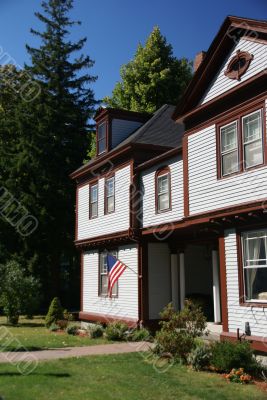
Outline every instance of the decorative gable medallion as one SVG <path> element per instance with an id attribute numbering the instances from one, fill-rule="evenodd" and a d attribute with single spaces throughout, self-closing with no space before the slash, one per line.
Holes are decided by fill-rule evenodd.
<path id="1" fill-rule="evenodd" d="M 241 76 L 246 72 L 253 58 L 253 55 L 247 52 L 238 50 L 235 55 L 230 61 L 225 72 L 224 71 L 225 76 L 226 76 L 231 79 L 240 80 Z"/>

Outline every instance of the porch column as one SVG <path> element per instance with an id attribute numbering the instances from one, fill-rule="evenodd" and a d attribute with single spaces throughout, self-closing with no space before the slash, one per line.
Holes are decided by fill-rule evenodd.
<path id="1" fill-rule="evenodd" d="M 176 311 L 178 310 L 179 305 L 178 290 L 179 292 L 178 283 L 178 258 L 177 253 L 172 253 L 171 256 L 171 280 L 172 298 L 172 302 L 173 306 Z"/>
<path id="2" fill-rule="evenodd" d="M 221 322 L 221 317 L 220 296 L 220 289 L 219 272 L 218 251 L 216 250 L 212 250 L 212 261 L 213 281 L 213 293 L 214 313 L 214 322 L 216 323 Z"/>
<path id="3" fill-rule="evenodd" d="M 184 308 L 185 296 L 185 269 L 184 256 L 184 252 L 180 252 L 179 255 L 179 268 L 180 292 L 180 308 L 182 309 Z"/>

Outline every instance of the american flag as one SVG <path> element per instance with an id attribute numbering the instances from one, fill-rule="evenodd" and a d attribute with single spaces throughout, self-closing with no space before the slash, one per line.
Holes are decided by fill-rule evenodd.
<path id="1" fill-rule="evenodd" d="M 115 284 L 118 280 L 119 278 L 125 270 L 127 268 L 125 264 L 123 264 L 120 260 L 116 259 L 113 255 L 109 254 L 107 256 L 108 282 L 108 293 L 110 298 L 112 295 L 112 290 Z"/>

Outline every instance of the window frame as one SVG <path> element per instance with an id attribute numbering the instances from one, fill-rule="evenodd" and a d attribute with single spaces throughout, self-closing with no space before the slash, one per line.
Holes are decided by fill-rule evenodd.
<path id="1" fill-rule="evenodd" d="M 239 130 L 238 121 L 234 121 L 222 126 L 221 125 L 219 129 L 220 133 L 219 139 L 220 143 L 220 163 L 221 173 L 222 177 L 225 177 L 234 174 L 238 172 L 240 160 L 239 157 L 240 156 L 239 151 Z M 236 148 L 235 150 L 225 151 L 223 153 L 222 148 L 222 129 L 235 124 L 236 130 L 236 137 L 237 139 Z M 225 174 L 223 174 L 223 156 L 232 152 L 235 151 L 237 152 L 237 163 L 238 167 L 237 171 L 235 171 Z"/>
<path id="2" fill-rule="evenodd" d="M 263 159 L 261 163 L 252 165 L 248 167 L 245 166 L 246 161 L 244 157 L 243 164 L 244 162 L 244 169 L 245 171 L 259 166 L 264 164 L 265 160 L 264 149 L 264 133 L 263 114 L 263 110 L 261 109 L 257 109 L 259 110 L 252 111 L 251 113 L 244 115 L 241 117 L 242 131 L 242 151 L 244 155 L 245 153 L 245 145 L 250 144 L 254 142 L 260 140 L 258 139 L 248 142 L 245 143 L 244 137 L 243 120 L 248 117 L 259 112 L 260 113 L 261 123 L 261 133 L 262 153 L 262 159 Z"/>
<path id="3" fill-rule="evenodd" d="M 89 219 L 94 219 L 98 217 L 98 213 L 99 197 L 99 186 L 98 181 L 96 181 L 94 182 L 89 184 Z M 97 188 L 97 199 L 95 203 L 96 203 L 97 207 L 96 206 L 97 210 L 96 215 L 92 215 L 92 205 L 91 198 L 92 188 L 96 186 Z"/>
<path id="4" fill-rule="evenodd" d="M 267 308 L 267 300 L 255 300 L 257 299 L 248 300 L 246 296 L 245 282 L 244 269 L 244 262 L 243 243 L 242 236 L 248 233 L 259 232 L 267 229 L 267 225 L 262 223 L 252 227 L 250 226 L 242 228 L 237 229 L 236 234 L 237 249 L 238 265 L 238 273 L 239 295 L 239 305 L 246 307 L 252 307 Z"/>
<path id="5" fill-rule="evenodd" d="M 262 167 L 267 165 L 266 136 L 267 135 L 266 128 L 266 114 L 265 105 L 262 101 L 253 107 L 248 108 L 241 112 L 228 119 L 221 120 L 216 122 L 216 127 L 217 167 L 217 180 L 226 179 L 235 175 L 244 173 L 245 172 Z M 245 167 L 246 161 L 244 158 L 243 121 L 243 119 L 257 112 L 260 111 L 261 118 L 262 140 L 262 149 L 263 161 L 262 163 L 247 167 Z M 222 166 L 221 138 L 221 129 L 225 127 L 235 122 L 237 123 L 238 154 L 238 171 L 223 175 Z"/>
<path id="6" fill-rule="evenodd" d="M 105 180 L 105 184 L 104 197 L 105 195 L 104 203 L 104 207 L 105 215 L 111 214 L 115 212 L 116 205 L 115 202 L 116 197 L 115 194 L 116 183 L 115 182 L 115 174 L 113 174 L 111 175 L 106 177 Z M 113 179 L 113 182 L 114 192 L 113 196 L 108 196 L 107 185 L 108 181 L 110 180 Z M 112 211 L 108 211 L 108 199 L 109 197 L 113 197 L 114 199 L 114 206 Z"/>
<path id="7" fill-rule="evenodd" d="M 98 297 L 104 298 L 108 298 L 109 297 L 108 290 L 106 294 L 102 292 L 102 282 L 101 277 L 103 276 L 107 276 L 107 271 L 106 273 L 102 273 L 101 270 L 101 259 L 103 254 L 111 253 L 112 254 L 117 258 L 118 258 L 118 249 L 116 248 L 112 248 L 114 249 L 101 249 L 98 253 Z M 112 292 L 112 298 L 118 298 L 119 296 L 119 282 L 117 281 L 114 286 Z M 115 288 L 115 292 L 114 294 L 114 290 Z"/>
<path id="8" fill-rule="evenodd" d="M 155 210 L 156 214 L 159 214 L 173 210 L 172 209 L 172 205 L 171 186 L 171 171 L 169 166 L 164 166 L 166 167 L 162 167 L 156 171 L 155 176 Z M 160 195 L 158 191 L 159 189 L 158 181 L 160 177 L 164 176 L 167 175 L 168 177 L 168 187 L 169 207 L 165 209 L 161 210 L 159 208 L 159 197 Z"/>
<path id="9" fill-rule="evenodd" d="M 108 146 L 108 123 L 105 119 L 104 121 L 100 122 L 97 127 L 97 131 L 96 144 L 97 155 L 99 156 L 107 152 Z M 105 125 L 105 138 L 103 138 L 99 140 L 99 128 L 104 125 Z M 99 142 L 101 141 L 104 140 L 105 142 L 105 149 L 103 151 L 99 152 Z"/>

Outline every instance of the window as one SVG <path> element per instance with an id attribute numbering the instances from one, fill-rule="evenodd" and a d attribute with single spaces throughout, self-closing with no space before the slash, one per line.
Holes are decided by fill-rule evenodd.
<path id="1" fill-rule="evenodd" d="M 244 155 L 245 169 L 253 166 L 258 165 L 263 163 L 263 144 L 262 125 L 262 121 L 261 112 L 260 110 L 242 118 L 243 141 L 244 145 Z"/>
<path id="2" fill-rule="evenodd" d="M 90 186 L 90 205 L 89 216 L 90 218 L 94 218 L 98 216 L 98 184 L 93 184 L 95 185 Z"/>
<path id="3" fill-rule="evenodd" d="M 242 237 L 243 273 L 244 296 L 246 301 L 261 302 L 267 302 L 267 229 L 262 230 L 246 232 L 242 234 L 241 239 Z"/>
<path id="4" fill-rule="evenodd" d="M 221 128 L 221 167 L 223 176 L 230 174 L 238 170 L 238 149 L 237 126 L 237 121 Z"/>
<path id="5" fill-rule="evenodd" d="M 97 151 L 98 155 L 99 155 L 105 152 L 106 150 L 107 145 L 106 140 L 106 121 L 98 126 L 97 135 Z"/>
<path id="6" fill-rule="evenodd" d="M 105 211 L 107 214 L 115 211 L 115 176 L 108 178 L 105 183 Z"/>
<path id="7" fill-rule="evenodd" d="M 231 79 L 240 80 L 241 76 L 246 72 L 249 67 L 251 62 L 253 59 L 253 55 L 247 52 L 242 51 L 238 50 L 236 54 L 230 61 L 225 72 L 224 71 L 225 76 L 226 76 Z"/>
<path id="8" fill-rule="evenodd" d="M 99 253 L 99 295 L 102 296 L 107 296 L 108 294 L 108 283 L 107 262 L 107 251 L 106 251 Z M 112 290 L 112 296 L 118 296 L 118 282 L 116 282 Z M 110 251 L 110 254 L 117 258 L 117 251 Z"/>
<path id="9" fill-rule="evenodd" d="M 157 212 L 161 212 L 166 211 L 171 209 L 171 201 L 170 197 L 171 195 L 170 190 L 171 192 L 170 177 L 170 171 L 168 167 L 158 171 L 156 174 L 156 210 Z"/>
<path id="10" fill-rule="evenodd" d="M 218 163 L 219 177 L 223 177 L 237 172 L 241 172 L 264 163 L 264 143 L 262 110 L 260 109 L 249 114 L 240 116 L 238 119 L 230 123 L 219 127 L 220 158 L 220 162 Z"/>

